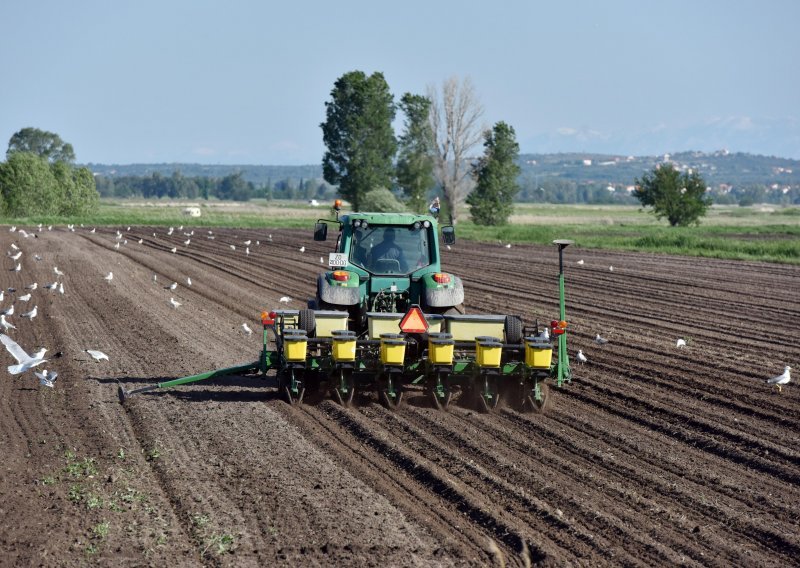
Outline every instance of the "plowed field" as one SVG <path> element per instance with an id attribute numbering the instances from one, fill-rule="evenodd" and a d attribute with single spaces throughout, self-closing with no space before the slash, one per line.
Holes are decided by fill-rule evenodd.
<path id="1" fill-rule="evenodd" d="M 394 413 L 369 400 L 347 410 L 330 401 L 293 407 L 278 399 L 271 380 L 233 378 L 142 394 L 121 405 L 116 396 L 118 382 L 131 389 L 167 379 L 255 360 L 260 348 L 258 316 L 262 308 L 304 306 L 332 243 L 314 243 L 308 231 L 226 230 L 165 233 L 164 229 L 131 228 L 117 249 L 114 229 L 59 228 L 26 238 L 3 229 L 0 250 L 22 249 L 21 272 L 10 271 L 17 263 L 4 256 L 0 286 L 18 288 L 2 300 L 3 309 L 36 281 L 29 303 L 16 301 L 10 336 L 29 352 L 45 346 L 50 360 L 42 366 L 60 372 L 54 390 L 39 385 L 32 372 L 0 379 L 0 564 L 10 566 L 197 566 L 325 566 L 646 565 L 797 566 L 800 550 L 800 389 L 794 382 L 775 392 L 764 381 L 800 361 L 800 267 L 586 250 L 573 246 L 565 251 L 570 351 L 583 350 L 590 362 L 574 366 L 575 380 L 552 393 L 547 413 L 533 416 L 505 408 L 487 416 L 457 405 L 445 413 L 413 403 Z M 444 253 L 444 267 L 464 279 L 469 313 L 518 313 L 529 323 L 557 316 L 557 251 L 551 247 L 459 243 Z M 64 294 L 42 288 L 56 279 L 55 265 L 63 272 Z M 100 349 L 111 360 L 95 362 L 84 349 Z M 38 316 L 30 321 L 18 315 L 38 305 Z M 247 337 L 240 328 L 245 321 L 257 332 Z M 598 332 L 610 341 L 604 346 L 593 341 Z M 677 337 L 687 338 L 688 347 L 676 348 Z M 3 349 L 1 365 L 15 363 Z"/>

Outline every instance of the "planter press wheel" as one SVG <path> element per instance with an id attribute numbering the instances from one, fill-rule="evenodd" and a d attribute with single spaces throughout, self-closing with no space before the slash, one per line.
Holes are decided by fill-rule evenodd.
<path id="1" fill-rule="evenodd" d="M 295 379 L 294 373 L 295 373 L 294 369 L 288 369 L 281 374 L 279 391 L 283 399 L 290 405 L 298 404 L 302 403 L 305 392 L 305 385 Z M 296 389 L 296 394 L 294 389 Z"/>
<path id="2" fill-rule="evenodd" d="M 437 373 L 436 377 L 437 379 L 437 385 L 429 389 L 429 396 L 430 396 L 434 407 L 438 410 L 447 410 L 453 398 L 453 392 L 450 387 L 448 378 L 442 379 L 442 375 Z M 440 398 L 438 391 L 441 386 L 444 396 Z"/>
<path id="3" fill-rule="evenodd" d="M 333 389 L 333 397 L 340 405 L 346 408 L 351 406 L 354 396 L 354 389 L 352 377 L 351 375 L 340 369 L 336 387 L 335 385 Z"/>
<path id="4" fill-rule="evenodd" d="M 316 324 L 314 311 L 309 309 L 303 309 L 298 311 L 298 327 L 306 332 L 306 336 L 310 338 L 315 337 L 316 329 Z"/>
<path id="5" fill-rule="evenodd" d="M 497 385 L 496 379 L 485 378 L 484 381 L 484 388 L 480 389 L 481 390 L 476 389 L 477 401 L 476 407 L 478 412 L 485 413 L 493 412 L 497 408 L 500 398 L 500 394 Z"/>
<path id="6" fill-rule="evenodd" d="M 509 315 L 505 317 L 504 326 L 504 331 L 506 343 L 513 344 L 521 344 L 523 340 L 523 320 L 518 316 Z"/>
<path id="7" fill-rule="evenodd" d="M 529 412 L 536 414 L 539 414 L 545 411 L 549 402 L 549 386 L 544 383 L 540 383 L 539 386 L 541 393 L 541 400 L 537 400 L 529 389 L 523 401 L 523 410 Z"/>
<path id="8" fill-rule="evenodd" d="M 403 396 L 403 391 L 397 390 L 394 397 L 390 395 L 387 389 L 382 389 L 380 392 L 380 396 L 382 404 L 387 408 L 394 411 L 398 410 L 402 406 Z"/>

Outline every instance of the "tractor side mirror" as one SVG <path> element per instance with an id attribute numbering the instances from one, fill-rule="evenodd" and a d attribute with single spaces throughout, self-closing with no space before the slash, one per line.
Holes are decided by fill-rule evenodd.
<path id="1" fill-rule="evenodd" d="M 326 241 L 327 237 L 327 223 L 323 223 L 317 222 L 314 229 L 314 241 Z"/>
<path id="2" fill-rule="evenodd" d="M 453 225 L 441 226 L 441 231 L 443 242 L 448 245 L 451 245 L 455 243 L 455 229 Z"/>

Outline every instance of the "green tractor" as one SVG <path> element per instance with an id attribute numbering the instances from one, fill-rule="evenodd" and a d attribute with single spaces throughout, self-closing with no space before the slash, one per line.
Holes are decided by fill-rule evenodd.
<path id="1" fill-rule="evenodd" d="M 274 377 L 278 391 L 290 405 L 329 394 L 344 406 L 350 405 L 356 392 L 376 393 L 383 404 L 393 409 L 400 406 L 405 391 L 414 390 L 427 396 L 434 406 L 445 409 L 453 399 L 488 413 L 502 400 L 521 411 L 540 411 L 547 402 L 549 378 L 559 386 L 571 379 L 568 355 L 564 300 L 563 250 L 572 241 L 553 241 L 559 248 L 559 317 L 540 327 L 539 322 L 527 328 L 518 315 L 464 313 L 464 290 L 459 277 L 442 271 L 438 236 L 448 247 L 456 241 L 452 225 L 439 226 L 435 216 L 404 213 L 352 213 L 340 216 L 336 205 L 336 219 L 318 219 L 314 231 L 315 241 L 326 241 L 331 224 L 339 229 L 334 251 L 329 254 L 329 269 L 317 277 L 316 293 L 306 309 L 262 311 L 263 347 L 256 362 L 167 381 L 128 392 L 120 386 L 120 400 L 138 393 L 232 375 L 253 374 Z"/>
<path id="2" fill-rule="evenodd" d="M 339 217 L 337 209 L 337 219 L 333 221 L 319 220 L 315 226 L 314 237 L 316 241 L 327 241 L 328 224 L 337 224 L 340 230 L 334 251 L 329 256 L 330 270 L 318 276 L 316 298 L 309 302 L 309 308 L 316 310 L 337 310 L 349 312 L 349 329 L 360 335 L 367 333 L 369 313 L 405 313 L 412 305 L 418 305 L 427 314 L 464 314 L 464 289 L 460 278 L 442 271 L 437 225 L 437 221 L 433 216 L 404 213 L 353 213 Z M 441 228 L 442 239 L 448 247 L 455 242 L 454 228 L 449 225 Z"/>

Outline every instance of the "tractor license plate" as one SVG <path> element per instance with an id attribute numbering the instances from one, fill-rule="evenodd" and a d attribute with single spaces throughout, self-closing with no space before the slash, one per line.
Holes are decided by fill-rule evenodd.
<path id="1" fill-rule="evenodd" d="M 346 254 L 342 253 L 329 253 L 329 268 L 343 268 L 348 266 L 348 260 Z"/>

